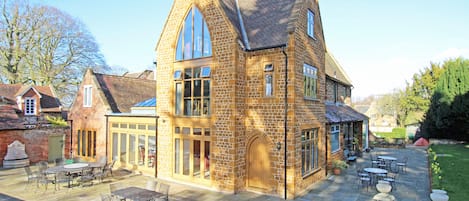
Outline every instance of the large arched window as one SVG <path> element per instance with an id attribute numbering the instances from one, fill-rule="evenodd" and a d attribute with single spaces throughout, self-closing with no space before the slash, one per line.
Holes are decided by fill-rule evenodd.
<path id="1" fill-rule="evenodd" d="M 180 61 L 205 57 L 208 57 L 212 55 L 212 51 L 210 35 L 207 25 L 203 17 L 201 12 L 194 6 L 189 12 L 185 18 L 184 23 L 180 31 L 176 49 L 176 60 Z"/>

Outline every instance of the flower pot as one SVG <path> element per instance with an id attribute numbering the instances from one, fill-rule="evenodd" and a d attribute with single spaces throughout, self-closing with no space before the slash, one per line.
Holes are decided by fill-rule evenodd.
<path id="1" fill-rule="evenodd" d="M 334 175 L 340 175 L 341 173 L 341 168 L 333 168 L 332 170 Z"/>

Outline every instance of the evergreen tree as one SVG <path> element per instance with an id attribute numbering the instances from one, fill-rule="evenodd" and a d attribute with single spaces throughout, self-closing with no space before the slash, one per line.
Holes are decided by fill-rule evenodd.
<path id="1" fill-rule="evenodd" d="M 444 138 L 460 140 L 469 140 L 469 64 L 469 60 L 461 58 L 447 60 L 443 65 L 445 70 L 438 80 L 434 93 L 432 97 L 430 107 L 425 116 L 425 119 L 422 125 L 423 134 L 427 137 L 440 138 Z"/>

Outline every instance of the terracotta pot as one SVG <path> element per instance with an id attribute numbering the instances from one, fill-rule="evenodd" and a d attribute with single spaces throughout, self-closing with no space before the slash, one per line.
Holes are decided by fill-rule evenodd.
<path id="1" fill-rule="evenodd" d="M 332 171 L 333 169 L 333 174 L 336 175 L 340 175 L 341 173 L 341 169 L 339 168 L 333 168 Z"/>

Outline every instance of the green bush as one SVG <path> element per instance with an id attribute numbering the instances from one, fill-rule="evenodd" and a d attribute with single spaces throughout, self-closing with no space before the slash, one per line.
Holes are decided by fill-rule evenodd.
<path id="1" fill-rule="evenodd" d="M 394 128 L 393 127 L 392 132 L 376 132 L 376 136 L 377 135 L 381 137 L 388 138 L 406 138 L 406 129 L 404 128 Z"/>
<path id="2" fill-rule="evenodd" d="M 46 116 L 46 118 L 48 121 L 50 123 L 55 126 L 67 126 L 67 122 L 63 119 L 60 117 L 50 116 Z"/>

